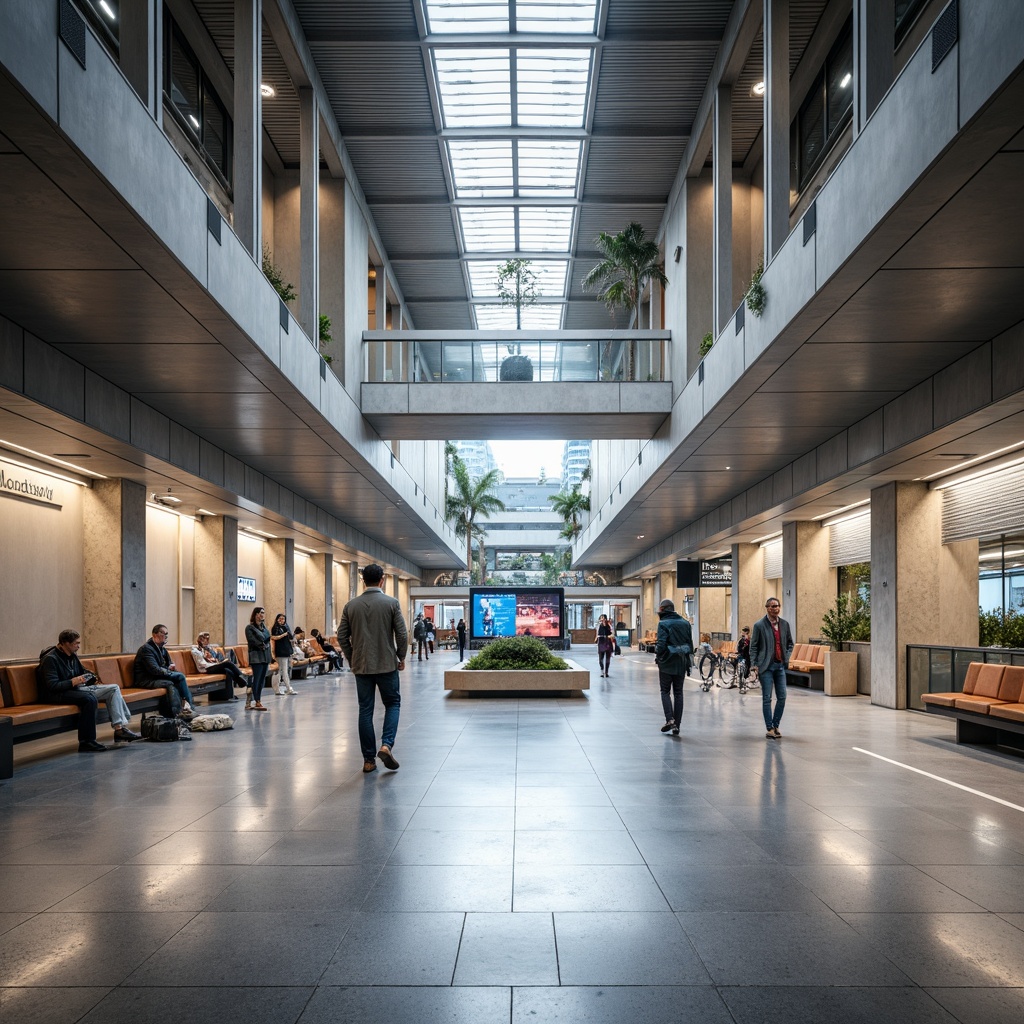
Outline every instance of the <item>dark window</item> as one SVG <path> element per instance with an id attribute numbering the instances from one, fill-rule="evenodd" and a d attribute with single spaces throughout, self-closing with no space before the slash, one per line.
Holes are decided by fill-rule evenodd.
<path id="1" fill-rule="evenodd" d="M 800 108 L 793 126 L 793 179 L 798 192 L 803 189 L 851 117 L 853 101 L 854 82 L 852 17 L 844 27 Z"/>
<path id="2" fill-rule="evenodd" d="M 167 12 L 165 26 L 164 90 L 175 118 L 195 143 L 209 166 L 217 172 L 224 185 L 230 188 L 230 179 L 232 123 L 225 107 L 218 97 L 194 53 L 188 45 L 172 17 Z"/>
<path id="3" fill-rule="evenodd" d="M 111 53 L 116 57 L 118 53 L 119 44 L 120 0 L 75 0 L 76 5 L 97 32 Z"/>
<path id="4" fill-rule="evenodd" d="M 897 46 L 904 39 L 917 16 L 925 5 L 926 0 L 896 0 L 895 7 L 895 42 Z"/>

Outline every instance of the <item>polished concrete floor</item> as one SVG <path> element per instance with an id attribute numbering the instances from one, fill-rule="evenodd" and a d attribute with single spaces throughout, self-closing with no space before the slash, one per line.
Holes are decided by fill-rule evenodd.
<path id="1" fill-rule="evenodd" d="M 177 744 L 142 744 L 100 755 L 79 755 L 69 738 L 20 745 L 15 780 L 0 784 L 0 1022 L 331 1022 L 667 1024 L 671 1022 L 953 1022 L 1000 1024 L 1024 1021 L 1024 811 L 1024 760 L 954 746 L 949 722 L 871 707 L 867 700 L 792 690 L 779 741 L 765 740 L 758 695 L 688 686 L 682 736 L 663 735 L 656 672 L 649 655 L 615 659 L 610 680 L 598 679 L 591 649 L 573 652 L 594 670 L 591 692 L 571 699 L 454 698 L 441 692 L 441 672 L 456 656 L 444 652 L 405 671 L 397 771 L 362 775 L 350 673 L 304 682 L 299 697 L 269 697 L 265 715 L 235 709 L 236 729 Z"/>

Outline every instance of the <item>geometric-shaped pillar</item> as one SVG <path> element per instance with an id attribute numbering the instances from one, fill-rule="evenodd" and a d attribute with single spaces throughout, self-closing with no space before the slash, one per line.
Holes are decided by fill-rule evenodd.
<path id="1" fill-rule="evenodd" d="M 319 304 L 319 115 L 316 93 L 312 88 L 301 86 L 298 90 L 299 104 L 300 195 L 300 253 L 299 322 L 306 335 L 316 343 L 319 336 L 318 308 Z"/>
<path id="2" fill-rule="evenodd" d="M 659 602 L 666 599 L 672 600 L 678 614 L 683 615 L 685 610 L 683 599 L 684 595 L 680 590 L 677 595 L 676 582 L 676 575 L 675 571 L 659 573 Z"/>
<path id="3" fill-rule="evenodd" d="M 697 614 L 697 620 L 700 633 L 730 633 L 730 602 L 727 598 L 727 588 L 717 587 L 696 588 Z"/>
<path id="4" fill-rule="evenodd" d="M 84 580 L 82 632 L 87 649 L 97 654 L 134 650 L 150 635 L 146 619 L 146 489 L 141 485 L 126 479 L 96 480 L 84 493 L 83 512 Z"/>
<path id="5" fill-rule="evenodd" d="M 860 132 L 893 82 L 894 70 L 895 0 L 855 0 L 853 7 L 854 83 L 855 87 L 853 128 L 854 136 Z"/>
<path id="6" fill-rule="evenodd" d="M 733 544 L 732 550 L 733 582 L 731 600 L 731 619 L 733 626 L 733 635 L 738 638 L 740 630 L 745 626 L 751 627 L 755 621 L 764 616 L 764 550 L 759 544 Z"/>
<path id="7" fill-rule="evenodd" d="M 344 384 L 345 378 L 345 199 L 346 181 L 323 177 L 319 187 L 320 246 L 319 275 L 319 313 L 327 316 L 331 321 L 331 341 L 322 347 L 322 353 L 332 358 L 332 371 Z"/>
<path id="8" fill-rule="evenodd" d="M 262 0 L 235 0 L 233 52 L 234 101 L 233 114 L 233 227 L 236 235 L 249 254 L 259 263 L 261 258 L 262 242 L 261 208 L 262 196 L 262 107 L 261 84 Z"/>
<path id="9" fill-rule="evenodd" d="M 926 483 L 894 481 L 871 491 L 871 702 L 899 710 L 906 707 L 906 650 L 912 644 L 940 644 L 952 646 L 975 646 L 978 641 L 978 542 L 973 540 L 943 545 L 941 537 L 942 492 L 929 490 Z"/>
<path id="10" fill-rule="evenodd" d="M 660 621 L 656 612 L 660 599 L 659 594 L 658 579 L 654 578 L 644 578 L 641 582 L 641 600 L 642 604 L 641 613 L 641 635 L 648 631 L 655 632 Z"/>
<path id="11" fill-rule="evenodd" d="M 837 574 L 835 568 L 829 568 L 829 530 L 816 521 L 803 521 L 783 524 L 783 594 L 776 595 L 782 604 L 781 614 L 791 625 L 794 643 L 806 643 L 812 637 L 818 637 L 825 612 L 834 605 L 837 594 Z"/>
<path id="12" fill-rule="evenodd" d="M 207 516 L 197 518 L 195 530 L 195 630 L 210 632 L 213 644 L 222 643 L 229 646 L 238 643 L 237 608 L 237 580 L 238 548 L 237 520 L 230 517 Z"/>
<path id="13" fill-rule="evenodd" d="M 265 546 L 264 561 L 264 601 L 267 622 L 272 626 L 277 614 L 283 612 L 291 626 L 294 612 L 294 539 L 269 539 Z"/>
<path id="14" fill-rule="evenodd" d="M 715 307 L 713 329 L 716 337 L 722 332 L 734 312 L 732 271 L 733 249 L 733 187 L 732 106 L 732 90 L 730 85 L 718 85 L 715 95 L 713 148 L 714 188 L 714 303 Z"/>
<path id="15" fill-rule="evenodd" d="M 309 556 L 306 573 L 306 617 L 309 621 L 309 629 L 315 627 L 323 632 L 331 630 L 334 615 L 333 600 L 333 556 L 329 553 L 320 553 Z"/>

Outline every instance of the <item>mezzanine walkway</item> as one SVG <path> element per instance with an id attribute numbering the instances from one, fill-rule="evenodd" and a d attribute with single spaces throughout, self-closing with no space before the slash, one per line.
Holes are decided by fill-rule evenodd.
<path id="1" fill-rule="evenodd" d="M 646 1024 L 856 1021 L 1018 1023 L 1024 1014 L 1024 813 L 872 757 L 867 750 L 1020 805 L 1024 762 L 953 746 L 949 723 L 805 691 L 792 691 L 779 742 L 764 739 L 758 696 L 687 686 L 683 734 L 663 736 L 655 669 L 648 655 L 613 659 L 611 676 L 577 699 L 460 699 L 442 695 L 441 672 L 456 656 L 446 651 L 405 671 L 397 773 L 361 774 L 351 673 L 300 682 L 300 697 L 269 697 L 266 715 L 235 710 L 236 729 L 181 744 L 139 744 L 103 755 L 78 755 L 68 737 L 18 747 L 15 779 L 0 786 L 0 1018 L 14 1022 L 220 1022 L 226 1019 L 272 1024 L 386 1020 L 422 1024 L 524 1024 L 544 1021 Z M 596 669 L 594 650 L 582 647 L 573 656 Z"/>

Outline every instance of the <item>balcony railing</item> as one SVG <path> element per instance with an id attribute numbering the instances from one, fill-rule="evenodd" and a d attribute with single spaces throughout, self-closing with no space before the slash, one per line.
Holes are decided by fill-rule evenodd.
<path id="1" fill-rule="evenodd" d="M 469 331 L 464 332 L 368 331 L 363 334 L 365 354 L 364 380 L 369 383 L 432 383 L 509 382 L 631 382 L 667 380 L 670 331 L 609 332 L 559 331 L 509 333 Z"/>

